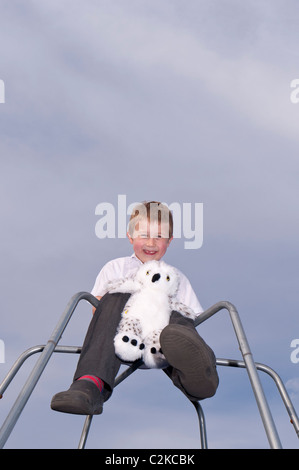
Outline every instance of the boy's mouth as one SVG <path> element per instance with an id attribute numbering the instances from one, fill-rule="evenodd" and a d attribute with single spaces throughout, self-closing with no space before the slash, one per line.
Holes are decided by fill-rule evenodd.
<path id="1" fill-rule="evenodd" d="M 143 252 L 147 255 L 153 256 L 154 255 L 158 252 L 154 250 L 148 250 L 144 249 Z"/>

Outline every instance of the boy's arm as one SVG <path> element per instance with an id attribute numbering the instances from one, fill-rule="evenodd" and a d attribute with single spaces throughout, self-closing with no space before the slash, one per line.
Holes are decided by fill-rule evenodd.
<path id="1" fill-rule="evenodd" d="M 98 293 L 102 293 L 103 291 L 103 287 L 109 278 L 107 274 L 107 269 L 110 263 L 107 263 L 101 270 L 97 277 L 93 288 L 91 292 L 91 294 L 95 296 L 100 301 L 104 293 L 100 296 L 95 294 Z M 92 309 L 92 313 L 93 315 L 96 309 L 94 306 Z"/>

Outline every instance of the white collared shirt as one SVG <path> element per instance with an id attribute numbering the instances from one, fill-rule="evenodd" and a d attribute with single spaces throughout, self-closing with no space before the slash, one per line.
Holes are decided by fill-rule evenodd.
<path id="1" fill-rule="evenodd" d="M 97 297 L 101 297 L 108 292 L 107 285 L 110 282 L 133 276 L 142 264 L 142 262 L 138 259 L 134 253 L 132 256 L 117 258 L 106 263 L 98 275 L 93 288 L 91 294 Z M 177 296 L 177 301 L 182 303 L 193 310 L 197 314 L 203 313 L 203 309 L 188 279 L 182 272 L 175 268 L 179 275 L 180 279 L 180 284 Z"/>

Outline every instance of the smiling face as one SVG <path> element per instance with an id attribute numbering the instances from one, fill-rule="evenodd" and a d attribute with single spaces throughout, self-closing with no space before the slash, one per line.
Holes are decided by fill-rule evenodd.
<path id="1" fill-rule="evenodd" d="M 136 226 L 133 235 L 127 234 L 130 242 L 133 246 L 134 252 L 138 259 L 144 263 L 151 260 L 160 260 L 164 255 L 173 237 L 169 238 L 169 229 L 168 224 L 164 224 L 163 222 L 150 222 L 147 220 L 141 220 Z"/>

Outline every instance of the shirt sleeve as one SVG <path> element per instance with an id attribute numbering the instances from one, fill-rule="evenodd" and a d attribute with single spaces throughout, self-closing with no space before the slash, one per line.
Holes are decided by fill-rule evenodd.
<path id="1" fill-rule="evenodd" d="M 108 262 L 101 270 L 98 275 L 95 282 L 94 286 L 91 292 L 91 294 L 95 296 L 96 297 L 102 297 L 107 291 L 107 286 L 108 282 L 115 280 L 116 276 L 115 270 L 113 265 L 112 262 Z"/>
<path id="2" fill-rule="evenodd" d="M 195 314 L 198 315 L 204 311 L 192 287 L 190 282 L 186 276 L 181 272 L 179 270 L 180 278 L 180 285 L 179 290 L 177 296 L 178 301 L 184 304 L 188 307 L 192 309 Z"/>

